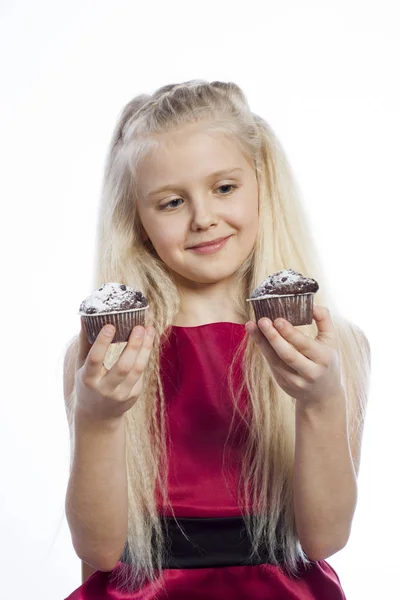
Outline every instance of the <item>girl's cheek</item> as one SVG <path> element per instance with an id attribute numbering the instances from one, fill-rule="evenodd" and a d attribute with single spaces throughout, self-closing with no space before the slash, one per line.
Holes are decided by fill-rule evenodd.
<path id="1" fill-rule="evenodd" d="M 158 248 L 162 253 L 167 255 L 173 253 L 176 247 L 184 244 L 179 240 L 177 240 L 174 236 L 168 235 L 161 235 L 163 236 L 158 235 L 156 240 L 156 244 Z"/>

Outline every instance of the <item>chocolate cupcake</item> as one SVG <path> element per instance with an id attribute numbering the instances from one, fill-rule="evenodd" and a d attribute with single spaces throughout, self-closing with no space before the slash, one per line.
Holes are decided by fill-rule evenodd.
<path id="1" fill-rule="evenodd" d="M 313 319 L 313 303 L 314 293 L 318 292 L 319 286 L 316 280 L 306 277 L 291 269 L 287 270 L 282 270 L 267 277 L 253 292 L 247 301 L 251 302 L 255 313 L 256 321 L 263 317 L 269 317 L 272 321 L 280 317 L 288 320 L 293 326 L 311 324 Z"/>
<path id="2" fill-rule="evenodd" d="M 120 283 L 111 282 L 103 284 L 100 288 L 87 297 L 80 305 L 79 312 L 90 344 L 93 344 L 101 329 L 107 324 L 115 325 L 116 331 L 113 338 L 113 343 L 127 341 L 133 328 L 137 325 L 145 326 L 145 311 L 148 307 L 148 301 L 141 291 Z"/>

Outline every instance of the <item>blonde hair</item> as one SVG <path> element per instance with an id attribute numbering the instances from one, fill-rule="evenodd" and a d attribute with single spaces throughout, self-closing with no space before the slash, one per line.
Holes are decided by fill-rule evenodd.
<path id="1" fill-rule="evenodd" d="M 292 268 L 319 281 L 320 288 L 314 301 L 329 308 L 339 339 L 343 374 L 348 396 L 358 400 L 349 404 L 349 421 L 355 424 L 349 434 L 352 441 L 363 427 L 367 390 L 360 388 L 359 382 L 366 380 L 369 367 L 363 331 L 338 316 L 320 264 L 293 173 L 281 146 L 269 124 L 251 111 L 243 91 L 234 83 L 195 81 L 163 86 L 152 95 L 140 95 L 128 103 L 122 111 L 112 138 L 105 168 L 97 235 L 96 270 L 92 289 L 108 281 L 117 281 L 139 288 L 149 299 L 148 319 L 156 328 L 154 348 L 144 379 L 143 391 L 135 406 L 124 415 L 127 435 L 126 460 L 128 477 L 129 515 L 127 546 L 130 562 L 117 570 L 117 586 L 127 592 L 140 588 L 146 582 L 158 586 L 162 580 L 162 564 L 166 549 L 155 499 L 155 489 L 158 484 L 165 505 L 169 505 L 167 489 L 168 459 L 166 449 L 166 404 L 159 373 L 160 353 L 168 335 L 168 329 L 179 310 L 179 292 L 151 244 L 142 242 L 141 226 L 136 208 L 135 174 L 140 167 L 140 161 L 160 143 L 158 136 L 191 124 L 197 125 L 211 134 L 222 134 L 234 139 L 253 162 L 258 180 L 260 220 L 259 231 L 254 249 L 238 273 L 238 281 L 245 285 L 246 296 L 236 298 L 236 308 L 244 322 L 254 318 L 246 298 L 266 275 L 282 269 Z M 256 555 L 261 543 L 266 543 L 273 557 L 272 563 L 279 566 L 276 556 L 278 548 L 284 551 L 284 569 L 293 577 L 297 577 L 299 564 L 307 566 L 310 562 L 301 547 L 296 531 L 292 498 L 295 431 L 295 402 L 275 382 L 265 360 L 254 343 L 244 336 L 243 388 L 247 389 L 250 411 L 243 417 L 248 425 L 248 437 L 245 442 L 241 476 L 240 508 Z M 106 358 L 106 366 L 111 367 L 123 350 L 126 344 L 112 344 Z M 301 328 L 304 334 L 315 337 L 318 329 L 314 323 Z M 236 410 L 239 393 L 233 389 L 232 365 L 230 375 L 231 391 Z M 73 392 L 69 401 L 72 415 L 75 399 Z"/>

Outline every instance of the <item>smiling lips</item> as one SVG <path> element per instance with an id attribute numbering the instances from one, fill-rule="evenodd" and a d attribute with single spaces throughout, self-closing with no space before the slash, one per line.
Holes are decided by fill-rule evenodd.
<path id="1" fill-rule="evenodd" d="M 226 236 L 228 237 L 220 238 L 207 242 L 188 248 L 190 250 L 203 254 L 207 254 L 215 252 L 219 250 L 224 246 L 227 241 L 231 236 Z"/>

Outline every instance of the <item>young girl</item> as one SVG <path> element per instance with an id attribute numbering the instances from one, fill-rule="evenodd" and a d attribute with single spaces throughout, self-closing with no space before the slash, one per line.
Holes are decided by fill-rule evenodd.
<path id="1" fill-rule="evenodd" d="M 338 315 L 318 261 L 293 176 L 284 153 L 270 126 L 251 111 L 242 90 L 233 83 L 196 81 L 162 87 L 151 96 L 141 95 L 126 105 L 115 130 L 106 167 L 100 214 L 94 288 L 112 280 L 139 288 L 149 299 L 147 327 L 135 327 L 126 344 L 112 344 L 113 331 L 102 330 L 91 347 L 82 330 L 66 352 L 64 387 L 71 437 L 71 470 L 66 499 L 66 512 L 74 547 L 84 566 L 84 582 L 67 600 L 237 599 L 268 600 L 343 600 L 345 596 L 336 573 L 325 559 L 342 549 L 348 541 L 357 500 L 357 479 L 370 369 L 370 345 L 361 330 Z M 284 319 L 255 321 L 246 298 L 268 274 L 291 268 L 319 281 L 313 324 L 297 328 Z"/>

